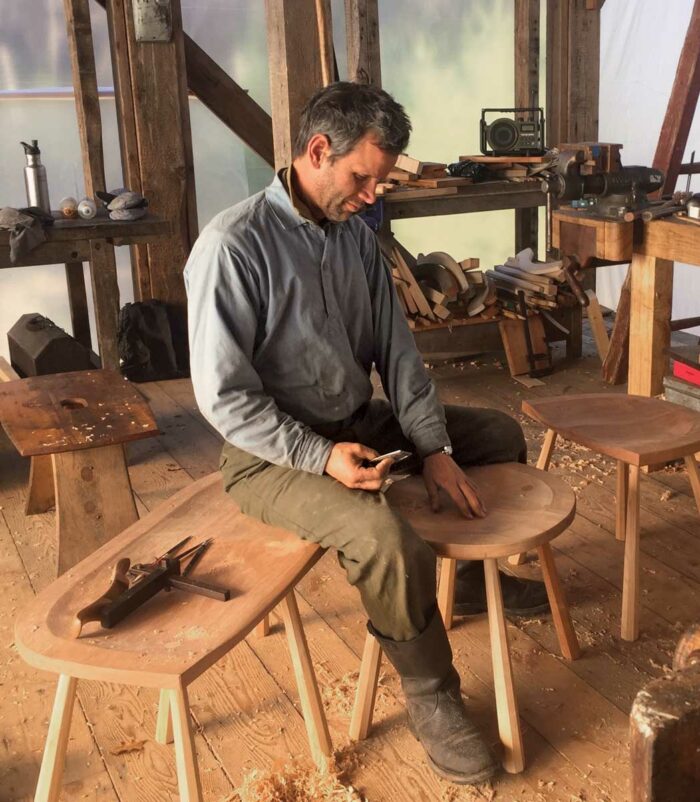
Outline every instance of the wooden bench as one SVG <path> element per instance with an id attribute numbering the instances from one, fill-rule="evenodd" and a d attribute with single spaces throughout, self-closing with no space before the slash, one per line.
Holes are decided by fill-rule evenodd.
<path id="1" fill-rule="evenodd" d="M 466 469 L 466 473 L 475 484 L 487 511 L 486 518 L 467 520 L 448 501 L 439 515 L 432 512 L 421 477 L 413 477 L 397 482 L 388 489 L 387 499 L 434 549 L 441 559 L 438 605 L 447 628 L 451 628 L 457 559 L 484 561 L 488 612 L 499 732 L 504 748 L 504 768 L 510 772 L 521 772 L 524 767 L 523 747 L 515 693 L 497 560 L 527 549 L 537 548 L 561 650 L 565 658 L 572 660 L 579 656 L 579 648 L 549 543 L 569 526 L 575 515 L 575 495 L 562 480 L 531 467 L 514 462 Z M 371 723 L 381 660 L 381 649 L 376 639 L 368 633 L 363 654 L 356 699 L 349 734 L 355 740 L 366 739 Z"/>
<path id="2" fill-rule="evenodd" d="M 202 798 L 186 687 L 241 640 L 279 603 L 282 611 L 312 754 L 318 766 L 325 766 L 331 754 L 330 737 L 294 593 L 294 586 L 324 553 L 320 546 L 303 541 L 289 531 L 270 527 L 243 515 L 224 491 L 218 472 L 188 486 L 68 571 L 37 596 L 16 622 L 15 642 L 20 653 L 29 664 L 60 675 L 35 798 L 36 802 L 58 801 L 78 678 L 161 688 L 156 738 L 162 743 L 174 738 L 180 799 L 199 802 Z M 77 611 L 103 594 L 109 585 L 111 572 L 118 560 L 126 556 L 133 562 L 147 562 L 166 551 L 190 534 L 193 544 L 210 537 L 214 541 L 190 577 L 231 589 L 231 599 L 226 602 L 175 590 L 157 595 L 113 628 L 105 631 L 95 622 L 85 624 L 79 638 L 75 640 L 73 627 Z"/>
<path id="3" fill-rule="evenodd" d="M 0 375 L 14 380 L 0 382 L 0 421 L 20 454 L 32 459 L 26 510 L 27 514 L 43 513 L 55 505 L 57 513 L 57 571 L 59 575 L 138 519 L 126 463 L 124 443 L 157 435 L 158 427 L 147 403 L 134 386 L 116 372 L 107 370 L 79 371 L 19 379 L 0 364 Z"/>

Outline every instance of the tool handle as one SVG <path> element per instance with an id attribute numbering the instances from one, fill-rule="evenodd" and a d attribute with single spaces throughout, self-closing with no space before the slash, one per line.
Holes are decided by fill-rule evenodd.
<path id="1" fill-rule="evenodd" d="M 100 621 L 102 627 L 107 628 L 113 627 L 141 605 L 154 596 L 161 590 L 166 587 L 173 572 L 172 567 L 166 565 L 158 568 L 133 585 L 116 599 L 101 612 Z"/>

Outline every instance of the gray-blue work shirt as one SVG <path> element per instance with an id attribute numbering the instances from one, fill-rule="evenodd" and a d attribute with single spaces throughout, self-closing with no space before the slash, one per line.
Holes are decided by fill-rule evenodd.
<path id="1" fill-rule="evenodd" d="M 346 420 L 373 396 L 369 373 L 374 363 L 403 432 L 422 456 L 449 444 L 443 408 L 419 355 L 374 234 L 360 218 L 321 226 L 299 215 L 278 175 L 267 189 L 218 214 L 202 231 L 190 254 L 184 273 L 187 288 L 192 382 L 199 409 L 223 437 L 234 446 L 272 463 L 319 474 L 323 473 L 333 442 L 311 430 L 312 425 Z"/>

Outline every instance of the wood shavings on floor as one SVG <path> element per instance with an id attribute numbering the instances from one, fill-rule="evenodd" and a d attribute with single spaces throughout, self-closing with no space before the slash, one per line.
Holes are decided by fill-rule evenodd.
<path id="1" fill-rule="evenodd" d="M 326 772 L 297 765 L 286 765 L 280 770 L 263 771 L 256 769 L 245 776 L 242 785 L 226 802 L 370 802 L 348 782 L 343 756 L 338 753 Z"/>
<path id="2" fill-rule="evenodd" d="M 440 798 L 440 802 L 490 802 L 496 798 L 496 792 L 490 782 L 475 786 L 459 786 L 445 782 Z"/>
<path id="3" fill-rule="evenodd" d="M 321 692 L 324 705 L 329 716 L 337 715 L 349 718 L 351 716 L 356 694 L 359 677 L 359 671 L 353 671 L 345 674 L 339 679 L 335 679 L 324 685 Z M 376 716 L 380 715 L 391 701 L 392 693 L 388 686 L 389 679 L 385 673 L 379 675 L 374 711 Z"/>

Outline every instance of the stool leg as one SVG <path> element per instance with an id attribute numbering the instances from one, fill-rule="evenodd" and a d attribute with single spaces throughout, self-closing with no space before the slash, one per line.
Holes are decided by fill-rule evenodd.
<path id="1" fill-rule="evenodd" d="M 685 462 L 689 479 L 699 513 L 700 513 L 700 471 L 695 456 L 692 454 L 685 457 Z"/>
<path id="2" fill-rule="evenodd" d="M 55 485 L 58 539 L 58 575 L 63 573 L 138 519 L 122 445 L 118 444 L 52 455 Z"/>
<path id="3" fill-rule="evenodd" d="M 376 638 L 368 632 L 364 646 L 355 701 L 353 709 L 349 732 L 349 737 L 354 741 L 364 740 L 367 736 L 371 726 L 382 656 L 382 650 Z"/>
<path id="4" fill-rule="evenodd" d="M 270 631 L 270 618 L 268 613 L 254 628 L 254 638 L 262 638 L 268 636 Z"/>
<path id="5" fill-rule="evenodd" d="M 555 626 L 562 654 L 567 660 L 576 660 L 580 655 L 580 649 L 577 638 L 571 619 L 563 588 L 560 581 L 550 544 L 546 543 L 538 547 L 538 553 Z"/>
<path id="6" fill-rule="evenodd" d="M 497 559 L 485 559 L 484 564 L 491 648 L 499 734 L 504 747 L 504 769 L 510 773 L 518 773 L 524 769 L 524 757 L 523 746 L 512 674 L 512 670 Z"/>
<path id="7" fill-rule="evenodd" d="M 40 772 L 34 798 L 35 802 L 58 802 L 60 793 L 73 710 L 76 692 L 77 678 L 62 673 L 58 679 L 56 694 L 46 740 Z"/>
<path id="8" fill-rule="evenodd" d="M 547 471 L 548 470 L 557 437 L 557 432 L 550 428 L 546 433 L 536 467 L 541 470 Z M 521 554 L 512 555 L 508 557 L 509 564 L 517 566 L 523 564 L 526 558 L 526 553 L 519 553 Z"/>
<path id="9" fill-rule="evenodd" d="M 332 744 L 307 642 L 305 636 L 294 591 L 293 590 L 280 602 L 293 666 L 312 756 L 317 766 L 324 771 L 328 766 L 328 760 L 332 755 Z"/>
<path id="10" fill-rule="evenodd" d="M 621 637 L 625 640 L 630 641 L 636 640 L 639 634 L 640 590 L 640 531 L 639 522 L 640 500 L 639 490 L 640 468 L 633 465 L 629 465 L 629 476 L 628 501 L 626 516 L 626 533 L 623 578 L 622 611 Z"/>
<path id="11" fill-rule="evenodd" d="M 169 697 L 170 706 L 172 717 L 179 795 L 181 802 L 202 802 L 202 791 L 197 762 L 189 703 L 186 687 L 182 686 L 176 690 L 170 690 L 166 691 Z"/>
<path id="12" fill-rule="evenodd" d="M 29 479 L 25 509 L 25 515 L 45 513 L 55 505 L 55 493 L 52 461 L 50 455 L 36 455 L 31 458 Z"/>
<path id="13" fill-rule="evenodd" d="M 442 558 L 437 602 L 444 624 L 446 630 L 451 629 L 453 621 L 453 613 L 455 589 L 456 567 L 456 560 L 449 558 Z"/>
<path id="14" fill-rule="evenodd" d="M 627 463 L 621 460 L 617 460 L 616 506 L 616 527 L 615 532 L 617 541 L 625 541 L 626 519 L 626 512 L 629 481 L 629 472 Z"/>
<path id="15" fill-rule="evenodd" d="M 166 689 L 161 689 L 160 693 L 156 726 L 155 739 L 158 743 L 164 744 L 168 744 L 173 742 L 172 718 L 170 708 L 170 690 Z"/>

